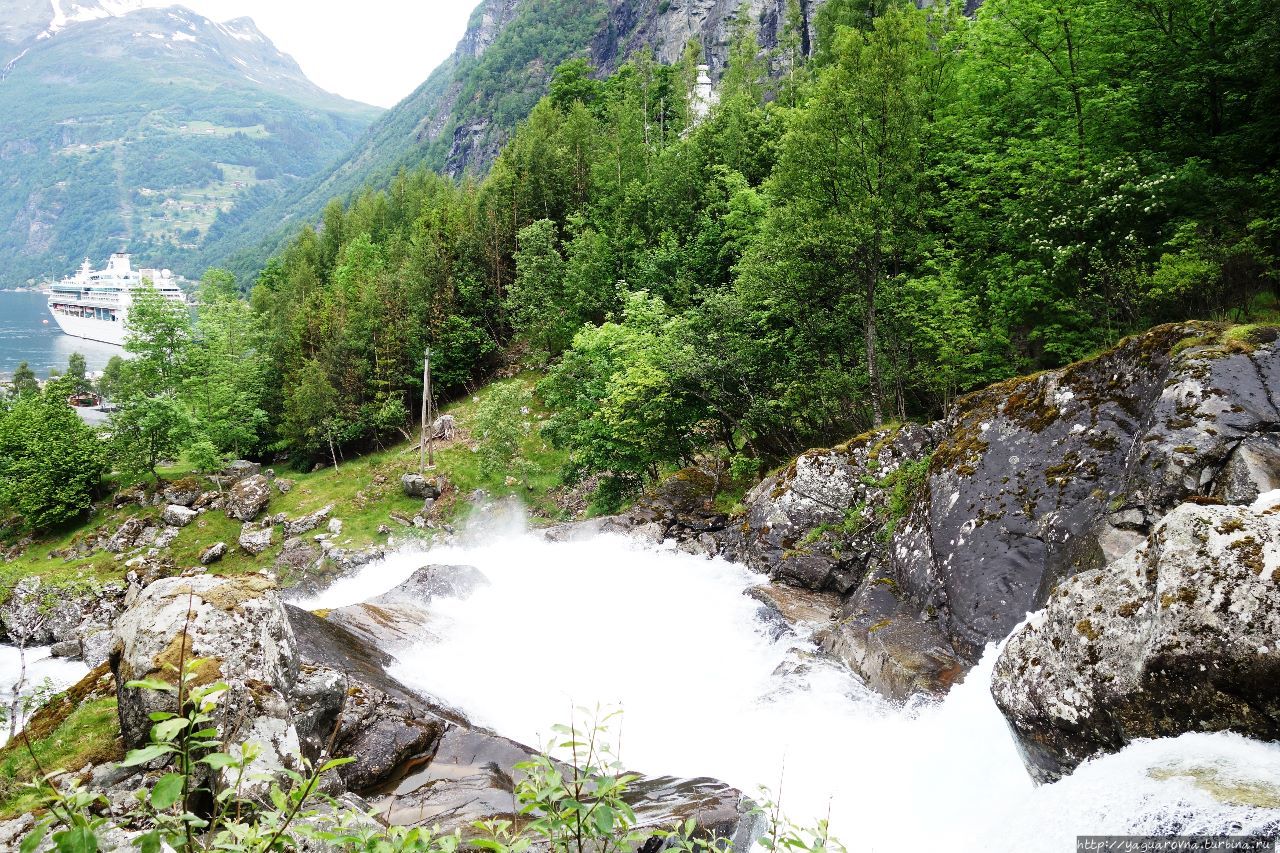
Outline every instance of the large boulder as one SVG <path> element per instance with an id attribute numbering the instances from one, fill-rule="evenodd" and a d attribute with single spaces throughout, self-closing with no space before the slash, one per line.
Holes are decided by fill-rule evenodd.
<path id="1" fill-rule="evenodd" d="M 148 742 L 154 712 L 176 711 L 172 694 L 128 687 L 130 681 L 155 677 L 175 684 L 183 662 L 198 661 L 196 685 L 223 681 L 230 686 L 220 717 L 223 736 L 234 742 L 248 736 L 263 742 L 268 760 L 286 764 L 291 746 L 296 752 L 297 735 L 292 726 L 286 700 L 297 677 L 297 654 L 293 632 L 272 580 L 260 575 L 224 579 L 207 575 L 161 579 L 133 595 L 126 610 L 115 620 L 111 665 L 117 681 L 121 732 L 127 747 L 136 748 Z"/>
<path id="2" fill-rule="evenodd" d="M 272 495 L 272 487 L 270 481 L 260 473 L 237 481 L 227 492 L 224 504 L 227 517 L 244 522 L 253 521 L 267 505 Z"/>
<path id="3" fill-rule="evenodd" d="M 834 449 L 809 451 L 796 459 L 783 471 L 759 483 L 746 498 L 748 510 L 740 531 L 744 536 L 738 555 L 749 565 L 775 579 L 817 591 L 850 592 L 864 577 L 872 558 L 881 547 L 883 529 L 892 521 L 890 505 L 895 485 L 912 476 L 911 465 L 920 469 L 913 475 L 922 483 L 927 467 L 927 457 L 942 431 L 936 426 L 905 425 L 868 433 Z"/>
<path id="4" fill-rule="evenodd" d="M 190 508 L 200 497 L 204 491 L 200 482 L 193 478 L 185 478 L 167 484 L 162 491 L 162 498 L 166 504 Z"/>
<path id="5" fill-rule="evenodd" d="M 810 452 L 748 495 L 746 516 L 730 535 L 729 550 L 740 559 L 784 582 L 843 593 L 847 598 L 828 646 L 889 696 L 945 688 L 977 661 L 988 643 L 1000 641 L 1064 579 L 1105 565 L 1135 547 L 1170 510 L 1188 499 L 1246 502 L 1280 481 L 1280 459 L 1271 436 L 1280 426 L 1280 357 L 1271 331 L 1242 335 L 1213 324 L 1189 323 L 1160 327 L 1124 341 L 1106 353 L 1068 367 L 997 384 L 960 399 L 941 423 L 872 433 L 838 449 Z"/>
<path id="6" fill-rule="evenodd" d="M 536 754 L 530 748 L 496 735 L 452 725 L 441 739 L 432 760 L 411 775 L 399 781 L 393 791 L 374 804 L 391 825 L 435 827 L 446 833 L 456 829 L 470 835 L 479 821 L 513 821 L 520 817 L 514 813 L 514 785 L 523 773 L 515 768 Z M 751 802 L 737 790 L 717 780 L 638 776 L 629 785 L 624 798 L 635 812 L 637 833 L 643 838 L 646 830 L 668 830 L 674 825 L 692 821 L 700 838 L 714 837 L 732 842 L 736 850 L 749 850 L 763 825 Z M 656 838 L 636 842 L 636 850 L 662 850 Z"/>
<path id="7" fill-rule="evenodd" d="M 1075 575 L 1054 589 L 1047 606 L 1011 637 L 998 660 L 992 683 L 993 694 L 1016 736 L 1029 771 L 1039 781 L 1054 781 L 1096 753 L 1116 751 L 1134 739 L 1173 736 L 1192 731 L 1231 731 L 1266 740 L 1280 739 L 1280 518 L 1280 492 L 1271 492 L 1251 507 L 1185 504 L 1167 515 L 1142 545 L 1108 566 Z"/>
<path id="8" fill-rule="evenodd" d="M 401 477 L 402 490 L 406 496 L 410 497 L 428 499 L 435 499 L 440 496 L 441 490 L 435 478 L 428 478 L 420 474 L 408 473 Z"/>

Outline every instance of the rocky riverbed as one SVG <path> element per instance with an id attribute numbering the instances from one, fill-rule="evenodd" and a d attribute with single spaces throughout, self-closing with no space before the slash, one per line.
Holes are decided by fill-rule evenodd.
<path id="1" fill-rule="evenodd" d="M 857 677 L 891 707 L 924 708 L 986 677 L 1032 780 L 1053 783 L 1097 756 L 1129 751 L 1139 740 L 1231 731 L 1263 742 L 1280 739 L 1278 585 L 1280 581 L 1280 357 L 1272 329 L 1231 337 L 1208 323 L 1155 328 L 1085 363 L 994 386 L 959 400 L 944 421 L 876 430 L 835 448 L 811 450 L 756 486 L 733 517 L 714 509 L 715 479 L 696 469 L 674 475 L 620 516 L 552 527 L 540 534 L 552 543 L 584 542 L 608 534 L 698 558 L 728 558 L 761 574 L 750 590 L 764 637 L 793 637 L 805 654 L 778 665 L 782 674 L 806 672 L 817 661 Z M 130 679 L 163 672 L 183 649 L 209 661 L 207 676 L 232 683 L 235 734 L 264 743 L 263 769 L 291 768 L 328 750 L 351 757 L 334 792 L 375 800 L 395 821 L 458 826 L 509 813 L 514 766 L 534 751 L 487 730 L 433 695 L 431 673 L 409 686 L 391 675 L 425 642 L 447 644 L 456 628 L 440 618 L 442 603 L 484 594 L 491 580 L 473 566 L 424 559 L 396 584 L 330 607 L 286 605 L 271 572 L 223 578 L 208 573 L 231 550 L 255 555 L 284 541 L 272 564 L 311 595 L 381 558 L 385 549 L 350 550 L 337 544 L 344 510 L 334 504 L 292 515 L 272 511 L 272 502 L 293 485 L 246 462 L 213 483 L 181 482 L 154 496 L 123 492 L 117 501 L 155 503 L 160 509 L 77 541 L 76 548 L 121 555 L 126 577 L 68 594 L 32 577 L 21 582 L 0 611 L 8 638 L 43 646 L 114 674 L 123 744 L 144 741 L 154 698 L 120 686 Z M 635 793 L 646 821 L 694 815 L 705 830 L 745 838 L 755 827 L 740 791 L 694 774 L 685 780 L 648 776 Z M 166 548 L 176 534 L 212 512 L 239 525 L 236 540 L 207 543 L 196 566 L 174 566 Z M 511 528 L 512 507 L 477 495 L 481 541 Z M 123 798 L 140 780 L 102 766 L 81 773 Z M 405 526 L 429 528 L 435 499 L 457 500 L 444 484 L 415 481 L 404 489 L 430 487 L 423 510 Z M 657 612 L 645 612 L 627 630 L 680 631 Z M 672 701 L 686 689 L 674 675 Z"/>

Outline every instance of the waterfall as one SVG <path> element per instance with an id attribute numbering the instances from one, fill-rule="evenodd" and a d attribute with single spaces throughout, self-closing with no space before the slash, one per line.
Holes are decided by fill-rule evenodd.
<path id="1" fill-rule="evenodd" d="M 311 608 L 332 608 L 363 601 L 391 589 L 425 563 L 474 565 L 493 582 L 464 600 L 442 599 L 431 604 L 431 632 L 442 639 L 397 649 L 392 675 L 463 710 L 474 722 L 531 745 L 544 743 L 551 724 L 583 719 L 575 706 L 621 707 L 621 753 L 626 766 L 645 773 L 717 777 L 751 794 L 768 785 L 792 819 L 803 824 L 830 814 L 832 829 L 852 851 L 949 850 L 1070 851 L 1078 834 L 1249 833 L 1280 825 L 1280 747 L 1221 733 L 1135 743 L 1121 753 L 1092 761 L 1058 784 L 1034 787 L 987 689 L 997 649 L 992 645 L 977 668 L 941 702 L 917 702 L 902 708 L 882 700 L 846 670 L 819 657 L 807 639 L 779 632 L 744 592 L 764 578 L 729 562 L 643 548 L 625 539 L 603 536 L 576 543 L 552 543 L 520 534 L 492 538 L 482 544 L 401 551 L 299 604 Z"/>

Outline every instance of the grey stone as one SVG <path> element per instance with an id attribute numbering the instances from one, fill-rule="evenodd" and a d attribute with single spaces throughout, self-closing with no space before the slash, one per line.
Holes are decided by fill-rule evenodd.
<path id="1" fill-rule="evenodd" d="M 1251 503 L 1264 493 L 1280 488 L 1280 435 L 1271 433 L 1246 436 L 1231 453 L 1217 478 L 1218 484 L 1217 493 L 1226 503 L 1233 504 Z"/>
<path id="2" fill-rule="evenodd" d="M 1167 325 L 1127 339 L 1108 352 L 1065 368 L 1000 383 L 957 400 L 944 423 L 871 433 L 835 449 L 810 451 L 747 494 L 745 517 L 721 536 L 728 553 L 783 582 L 841 593 L 848 599 L 844 620 L 831 648 L 873 682 L 895 695 L 912 682 L 946 686 L 955 660 L 962 670 L 974 664 L 988 643 L 1001 640 L 1066 577 L 1104 566 L 1131 548 L 1172 509 L 1188 499 L 1240 501 L 1275 482 L 1275 433 L 1280 426 L 1280 355 L 1272 342 L 1241 346 L 1223 337 L 1223 327 L 1205 323 Z M 910 462 L 920 480 L 903 505 L 888 516 L 897 471 Z M 898 668 L 914 660 L 928 665 L 918 680 Z M 892 591 L 891 601 L 873 583 Z"/>
<path id="3" fill-rule="evenodd" d="M 433 636 L 429 603 L 438 598 L 467 598 L 478 588 L 489 583 L 482 573 L 470 566 L 428 565 L 418 569 L 405 581 L 388 592 L 362 603 L 332 610 L 328 618 L 362 640 L 382 648 L 400 648 Z"/>
<path id="4" fill-rule="evenodd" d="M 169 667 L 183 659 L 204 661 L 197 669 L 197 684 L 223 680 L 231 687 L 223 701 L 217 724 L 221 734 L 233 743 L 254 740 L 263 746 L 263 754 L 253 764 L 255 772 L 271 772 L 282 767 L 298 768 L 299 740 L 286 702 L 297 676 L 297 655 L 293 631 L 272 581 L 260 575 L 223 578 L 206 576 L 165 578 L 141 590 L 115 622 L 111 662 L 116 681 L 121 732 L 127 748 L 136 748 L 147 742 L 152 724 L 150 713 L 173 710 L 169 694 L 123 686 L 130 681 L 147 678 L 174 679 Z"/>
<path id="5" fill-rule="evenodd" d="M 220 475 L 225 486 L 253 476 L 260 474 L 261 468 L 260 464 L 244 460 L 237 460 L 228 464 Z"/>
<path id="6" fill-rule="evenodd" d="M 260 525 L 246 523 L 242 528 L 238 541 L 240 548 L 250 554 L 255 555 L 262 553 L 271 547 L 274 537 L 274 527 L 268 524 Z"/>
<path id="7" fill-rule="evenodd" d="M 284 533 L 286 537 L 299 536 L 315 529 L 328 519 L 334 508 L 331 503 L 311 513 L 295 519 L 287 519 L 283 521 Z"/>
<path id="8" fill-rule="evenodd" d="M 122 523 L 112 535 L 106 544 L 106 549 L 114 553 L 123 553 L 137 546 L 148 528 L 150 523 L 145 519 L 132 517 Z"/>
<path id="9" fill-rule="evenodd" d="M 200 563 L 203 565 L 210 565 L 222 559 L 227 552 L 229 546 L 224 542 L 218 542 L 204 549 L 199 556 Z"/>
<path id="10" fill-rule="evenodd" d="M 190 508 L 198 500 L 202 493 L 202 489 L 198 483 L 193 480 L 182 480 L 167 485 L 161 493 L 166 504 Z"/>
<path id="11" fill-rule="evenodd" d="M 417 473 L 410 473 L 402 476 L 401 481 L 402 490 L 406 496 L 420 498 L 438 498 L 440 491 L 435 481 Z"/>
<path id="12" fill-rule="evenodd" d="M 313 545 L 296 536 L 285 540 L 281 551 L 276 560 L 276 566 L 300 573 L 315 566 L 321 556 L 320 550 Z"/>
<path id="13" fill-rule="evenodd" d="M 181 528 L 185 527 L 193 521 L 198 514 L 195 510 L 191 509 L 187 506 L 175 504 L 169 504 L 164 510 L 162 514 L 162 519 L 169 525 L 173 527 Z"/>
<path id="14" fill-rule="evenodd" d="M 71 658 L 75 658 L 81 656 L 81 644 L 76 641 L 62 641 L 50 645 L 50 655 L 54 657 Z"/>
<path id="15" fill-rule="evenodd" d="M 224 503 L 226 513 L 230 518 L 246 522 L 254 520 L 268 504 L 272 493 L 271 482 L 258 473 L 236 482 L 228 491 Z"/>
<path id="16" fill-rule="evenodd" d="M 996 664 L 991 692 L 1015 734 L 1030 773 L 1039 781 L 1056 780 L 1096 753 L 1114 751 L 1139 738 L 1173 737 L 1186 732 L 1229 730 L 1263 740 L 1280 739 L 1280 597 L 1280 492 L 1271 492 L 1252 507 L 1185 504 L 1167 515 L 1144 544 L 1110 565 L 1075 575 L 1053 591 L 1046 607 L 1010 638 Z"/>
<path id="17" fill-rule="evenodd" d="M 155 549 L 163 549 L 169 547 L 177 538 L 181 533 L 181 529 L 176 526 L 167 526 L 161 530 L 159 530 L 152 544 Z"/>

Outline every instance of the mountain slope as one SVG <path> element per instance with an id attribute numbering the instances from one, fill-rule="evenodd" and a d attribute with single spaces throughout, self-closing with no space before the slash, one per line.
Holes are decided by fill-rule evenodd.
<path id="1" fill-rule="evenodd" d="M 344 198 L 366 185 L 382 186 L 400 169 L 426 167 L 457 175 L 483 172 L 516 126 L 545 92 L 554 68 L 565 60 L 583 56 L 604 72 L 611 72 L 637 51 L 648 47 L 662 63 L 678 61 L 690 39 L 700 43 L 715 75 L 723 70 L 739 3 L 734 0 L 481 0 L 455 53 L 439 66 L 419 89 L 379 119 L 340 162 L 209 244 L 203 261 L 229 265 L 246 278 L 305 222 L 312 221 L 330 198 Z M 759 26 L 762 47 L 775 46 L 785 19 L 786 0 L 749 0 L 748 13 Z M 809 22 L 826 0 L 801 0 L 802 13 Z"/>
<path id="2" fill-rule="evenodd" d="M 181 7 L 128 11 L 127 6 L 88 0 L 48 4 L 22 1 L 0 35 L 6 63 L 0 87 L 0 180 L 0 286 L 68 271 L 82 256 L 99 257 L 124 245 L 141 258 L 194 273 L 190 260 L 209 237 L 330 163 L 349 146 L 380 112 L 375 108 L 341 99 L 314 86 L 291 58 L 281 52 L 246 18 L 219 24 Z"/>

